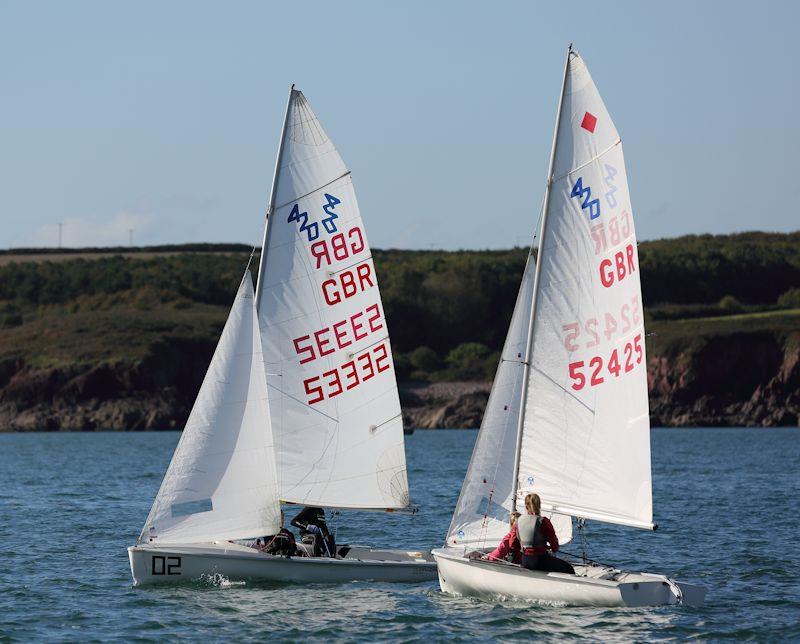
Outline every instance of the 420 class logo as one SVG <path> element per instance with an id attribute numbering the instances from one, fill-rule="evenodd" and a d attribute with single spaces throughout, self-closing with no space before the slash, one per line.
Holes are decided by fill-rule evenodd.
<path id="1" fill-rule="evenodd" d="M 592 192 L 590 186 L 584 186 L 582 177 L 579 177 L 573 187 L 570 196 L 582 199 L 581 208 L 583 210 L 588 210 L 589 219 L 593 220 L 599 217 L 601 213 L 600 206 L 600 202 L 598 198 L 591 199 Z"/>
<path id="2" fill-rule="evenodd" d="M 596 219 L 601 215 L 601 206 L 599 198 L 592 199 L 592 190 L 590 186 L 584 185 L 583 178 L 579 176 L 572 189 L 570 195 L 571 197 L 581 199 L 581 209 L 588 211 L 590 221 Z M 615 177 L 619 172 L 608 163 L 604 164 L 605 174 L 603 178 L 606 185 L 609 189 L 604 195 L 609 208 L 613 209 L 617 207 L 618 203 L 615 193 L 619 190 L 615 184 Z"/>
<path id="3" fill-rule="evenodd" d="M 300 224 L 299 230 L 306 233 L 308 241 L 311 242 L 317 239 L 320 233 L 318 222 L 309 222 L 308 211 L 300 212 L 299 204 L 295 204 L 291 211 L 286 223 L 297 222 Z M 326 193 L 324 195 L 326 202 L 322 207 L 326 215 L 321 221 L 324 228 L 327 233 L 332 234 L 338 230 L 335 221 L 338 217 L 334 210 L 336 206 L 341 203 L 340 199 L 330 194 Z"/>

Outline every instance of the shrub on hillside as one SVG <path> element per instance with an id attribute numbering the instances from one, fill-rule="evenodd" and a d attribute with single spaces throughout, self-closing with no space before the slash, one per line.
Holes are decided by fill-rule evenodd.
<path id="1" fill-rule="evenodd" d="M 421 346 L 412 351 L 409 355 L 410 362 L 415 369 L 421 371 L 430 373 L 439 370 L 442 366 L 442 361 L 434 350 L 426 346 Z"/>
<path id="2" fill-rule="evenodd" d="M 744 307 L 740 301 L 731 295 L 726 295 L 720 299 L 719 304 L 720 308 L 727 312 L 740 312 L 744 310 Z"/>
<path id="3" fill-rule="evenodd" d="M 793 309 L 800 308 L 800 288 L 791 288 L 786 291 L 778 298 L 777 303 L 780 308 L 787 309 Z"/>
<path id="4" fill-rule="evenodd" d="M 487 361 L 492 355 L 491 351 L 484 343 L 468 342 L 461 344 L 450 352 L 446 359 L 449 378 L 456 380 L 486 380 Z"/>

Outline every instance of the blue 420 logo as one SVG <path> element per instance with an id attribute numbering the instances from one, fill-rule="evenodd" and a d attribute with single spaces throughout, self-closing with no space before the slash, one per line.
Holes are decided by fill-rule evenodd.
<path id="1" fill-rule="evenodd" d="M 582 180 L 582 177 L 579 177 L 573 187 L 571 193 L 571 197 L 577 197 L 582 200 L 581 206 L 582 210 L 588 210 L 590 220 L 594 220 L 600 216 L 600 203 L 598 198 L 591 199 L 591 188 L 588 186 L 584 187 Z"/>
<path id="2" fill-rule="evenodd" d="M 291 211 L 287 221 L 289 223 L 296 221 L 300 224 L 299 230 L 306 233 L 309 242 L 316 240 L 319 236 L 319 226 L 317 222 L 308 222 L 308 211 L 300 212 L 299 208 L 299 204 L 295 204 Z M 326 215 L 321 221 L 324 228 L 330 235 L 338 230 L 335 221 L 339 217 L 333 210 L 341 201 L 331 194 L 325 193 L 324 196 L 327 202 L 322 208 Z"/>

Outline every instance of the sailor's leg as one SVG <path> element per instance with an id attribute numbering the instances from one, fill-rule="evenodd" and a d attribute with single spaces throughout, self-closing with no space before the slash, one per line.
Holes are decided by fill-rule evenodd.
<path id="1" fill-rule="evenodd" d="M 565 561 L 548 553 L 540 556 L 537 565 L 537 569 L 552 572 L 558 572 L 568 574 L 575 574 L 575 571 L 572 565 Z"/>

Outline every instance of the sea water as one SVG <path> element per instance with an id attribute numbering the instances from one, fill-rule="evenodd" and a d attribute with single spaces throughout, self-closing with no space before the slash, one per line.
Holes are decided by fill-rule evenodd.
<path id="1" fill-rule="evenodd" d="M 578 608 L 457 598 L 441 593 L 435 581 L 416 585 L 355 583 L 333 586 L 240 583 L 216 576 L 185 586 L 133 588 L 125 549 L 138 535 L 178 438 L 178 433 L 0 434 L 0 641 L 173 639 L 246 641 L 278 638 L 288 640 L 483 640 L 588 638 L 605 641 L 697 638 L 779 640 L 800 640 L 800 550 L 798 543 L 800 431 L 793 429 L 657 429 L 651 432 L 655 519 L 662 527 L 655 533 L 592 523 L 588 527 L 589 552 L 594 558 L 636 570 L 659 572 L 709 587 L 707 603 L 702 609 L 679 606 L 636 609 Z M 406 441 L 412 498 L 422 508 L 417 516 L 348 512 L 337 518 L 338 541 L 415 549 L 436 547 L 442 543 L 477 434 L 474 430 L 418 431 Z M 580 551 L 574 542 L 564 549 Z"/>

